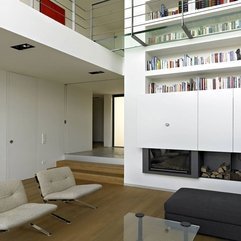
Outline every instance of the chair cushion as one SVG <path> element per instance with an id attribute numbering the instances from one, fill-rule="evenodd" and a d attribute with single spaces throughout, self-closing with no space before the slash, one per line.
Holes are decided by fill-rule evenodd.
<path id="1" fill-rule="evenodd" d="M 63 191 L 52 193 L 49 194 L 44 197 L 44 200 L 72 200 L 77 199 L 91 193 L 96 191 L 102 188 L 102 185 L 98 184 L 87 184 L 85 185 L 76 185 L 69 188 Z"/>
<path id="2" fill-rule="evenodd" d="M 49 194 L 63 191 L 75 185 L 76 185 L 76 183 L 72 172 L 70 168 L 68 167 L 58 167 L 60 168 L 55 168 L 41 171 L 36 174 L 38 179 L 43 197 L 44 197 Z"/>
<path id="3" fill-rule="evenodd" d="M 56 210 L 57 206 L 53 204 L 47 204 L 31 203 L 27 203 L 7 211 L 6 212 L 0 213 L 0 230 L 8 230 L 15 227 L 29 222 L 42 216 L 52 212 Z"/>
<path id="4" fill-rule="evenodd" d="M 4 212 L 19 206 L 25 203 L 27 203 L 27 197 L 25 192 L 24 187 L 21 181 L 15 180 L 17 181 L 14 181 L 0 182 L 0 213 Z"/>

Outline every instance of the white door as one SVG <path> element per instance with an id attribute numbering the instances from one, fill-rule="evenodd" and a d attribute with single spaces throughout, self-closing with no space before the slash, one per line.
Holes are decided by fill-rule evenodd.
<path id="1" fill-rule="evenodd" d="M 31 78 L 24 76 L 12 73 L 10 73 L 8 77 L 7 84 L 7 179 L 24 179 L 28 178 L 33 177 L 36 171 L 36 145 L 37 123 L 37 82 Z"/>
<path id="2" fill-rule="evenodd" d="M 234 89 L 234 136 L 233 151 L 236 152 L 241 152 L 241 89 Z"/>
<path id="3" fill-rule="evenodd" d="M 65 153 L 71 153 L 92 150 L 92 115 L 93 113 L 92 109 L 93 105 L 93 99 L 92 92 L 89 90 L 82 89 L 75 86 L 68 85 L 66 92 L 66 114 L 65 112 L 67 122 L 65 126 Z"/>
<path id="4" fill-rule="evenodd" d="M 223 90 L 215 90 L 199 91 L 199 102 L 198 141 L 198 149 L 205 151 L 211 151 L 232 152 L 232 141 L 233 125 L 232 121 L 233 117 L 233 89 L 225 89 Z"/>
<path id="5" fill-rule="evenodd" d="M 138 142 L 140 147 L 145 148 L 155 148 L 172 149 L 197 150 L 197 92 L 179 92 L 177 93 L 153 94 L 140 96 L 138 103 Z"/>

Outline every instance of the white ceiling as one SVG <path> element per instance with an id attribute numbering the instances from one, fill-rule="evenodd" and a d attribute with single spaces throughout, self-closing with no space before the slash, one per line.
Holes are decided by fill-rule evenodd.
<path id="1" fill-rule="evenodd" d="M 0 68 L 6 70 L 43 79 L 61 82 L 66 84 L 73 83 L 81 83 L 89 88 L 93 88 L 94 93 L 101 93 L 110 94 L 123 93 L 124 91 L 123 77 L 115 73 L 108 71 L 97 66 L 66 54 L 23 37 L 0 28 L 1 43 L 0 48 L 1 57 L 0 60 Z M 20 44 L 23 43 L 28 43 L 35 46 L 35 48 L 22 51 L 19 51 L 11 48 L 10 46 Z M 104 71 L 104 74 L 96 75 L 90 75 L 89 71 L 98 71 L 100 70 Z"/>

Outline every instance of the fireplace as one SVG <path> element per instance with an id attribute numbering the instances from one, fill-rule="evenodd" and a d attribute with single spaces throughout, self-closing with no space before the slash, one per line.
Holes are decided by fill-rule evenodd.
<path id="1" fill-rule="evenodd" d="M 214 152 L 198 151 L 183 150 L 161 149 L 157 149 L 152 148 L 148 149 L 143 149 L 143 172 L 148 173 L 166 175 L 179 176 L 197 178 L 201 177 L 204 178 L 210 178 L 230 180 L 241 181 L 241 153 Z"/>
<path id="2" fill-rule="evenodd" d="M 195 151 L 183 150 L 158 149 L 143 149 L 143 172 L 146 173 L 162 174 L 169 175 L 180 176 L 195 177 L 199 177 L 200 173 L 199 160 L 199 153 Z"/>

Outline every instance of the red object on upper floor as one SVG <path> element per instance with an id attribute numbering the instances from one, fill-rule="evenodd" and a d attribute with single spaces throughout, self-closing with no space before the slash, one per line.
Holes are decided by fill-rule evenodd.
<path id="1" fill-rule="evenodd" d="M 40 3 L 40 12 L 59 22 L 65 25 L 65 9 L 62 8 L 58 5 L 54 3 L 49 0 L 41 0 Z"/>

